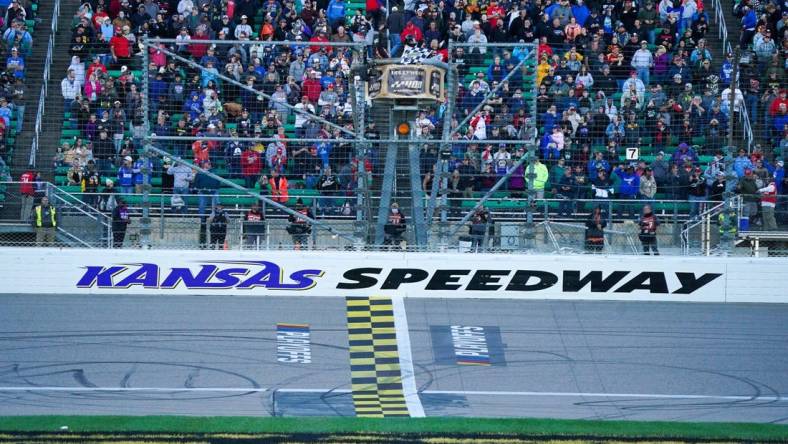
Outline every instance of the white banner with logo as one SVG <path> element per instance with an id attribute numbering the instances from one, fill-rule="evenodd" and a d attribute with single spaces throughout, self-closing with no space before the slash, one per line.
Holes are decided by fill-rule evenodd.
<path id="1" fill-rule="evenodd" d="M 788 302 L 787 283 L 788 258 L 718 258 L 622 256 L 578 256 L 435 253 L 283 252 L 132 250 L 96 250 L 29 248 L 3 248 L 0 271 L 3 283 L 0 293 L 53 294 L 103 294 L 200 295 L 219 294 L 245 296 L 360 296 L 379 295 L 413 297 L 681 301 L 704 302 Z"/>

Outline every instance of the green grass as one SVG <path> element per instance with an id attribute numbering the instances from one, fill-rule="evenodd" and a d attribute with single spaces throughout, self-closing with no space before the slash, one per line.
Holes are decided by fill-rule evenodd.
<path id="1" fill-rule="evenodd" d="M 403 419 L 323 418 L 199 417 L 161 416 L 12 416 L 0 418 L 0 432 L 53 432 L 66 425 L 71 433 L 86 432 L 170 432 L 193 433 L 300 433 L 317 434 L 347 432 L 420 433 L 456 435 L 500 434 L 505 435 L 601 438 L 670 438 L 683 439 L 744 440 L 754 442 L 788 442 L 788 426 L 768 424 L 734 423 L 691 423 L 669 422 L 601 421 L 530 419 L 441 418 Z"/>

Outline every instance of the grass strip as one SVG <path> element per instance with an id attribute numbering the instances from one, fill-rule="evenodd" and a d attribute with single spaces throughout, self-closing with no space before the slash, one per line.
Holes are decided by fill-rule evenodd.
<path id="1" fill-rule="evenodd" d="M 634 421 L 600 421 L 541 419 L 456 418 L 440 417 L 399 419 L 395 418 L 384 419 L 320 417 L 276 418 L 254 417 L 193 417 L 171 416 L 0 416 L 0 432 L 56 432 L 62 426 L 68 426 L 69 432 L 168 432 L 191 433 L 304 433 L 312 434 L 370 432 L 405 434 L 409 433 L 422 434 L 457 435 L 500 434 L 508 435 L 601 438 L 659 438 L 733 440 L 788 442 L 788 426 L 771 424 L 735 423 L 638 422 Z"/>

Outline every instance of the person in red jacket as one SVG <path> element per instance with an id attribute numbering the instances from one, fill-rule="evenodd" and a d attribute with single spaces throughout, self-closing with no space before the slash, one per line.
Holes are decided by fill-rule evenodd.
<path id="1" fill-rule="evenodd" d="M 314 71 L 309 71 L 308 78 L 303 81 L 302 88 L 302 94 L 308 97 L 309 101 L 313 103 L 317 103 L 319 98 L 322 91 L 320 80 L 316 78 Z"/>
<path id="2" fill-rule="evenodd" d="M 402 40 L 402 41 L 406 41 L 408 36 L 412 36 L 418 44 L 423 41 L 423 34 L 420 28 L 410 21 L 405 27 L 400 35 Z"/>
<path id="3" fill-rule="evenodd" d="M 109 44 L 114 66 L 118 66 L 127 65 L 129 62 L 131 54 L 131 47 L 130 42 L 123 34 L 123 29 L 119 26 L 115 28 L 115 33 L 109 43 Z"/>
<path id="4" fill-rule="evenodd" d="M 788 94 L 788 90 L 784 89 L 779 92 L 778 97 L 773 100 L 769 106 L 769 114 L 773 117 L 779 113 L 780 105 L 784 103 L 788 106 L 788 98 L 785 96 Z"/>
<path id="5" fill-rule="evenodd" d="M 320 31 L 313 36 L 309 41 L 312 42 L 319 42 L 328 43 L 329 40 L 325 31 Z M 333 48 L 320 45 L 313 45 L 315 46 L 310 46 L 310 50 L 313 54 L 319 52 L 321 48 L 326 48 L 327 53 L 329 54 Z"/>
<path id="6" fill-rule="evenodd" d="M 262 162 L 260 153 L 250 147 L 241 154 L 241 170 L 245 180 L 245 186 L 248 188 L 254 188 L 262 169 Z"/>
<path id="7" fill-rule="evenodd" d="M 29 169 L 20 176 L 20 192 L 22 199 L 21 218 L 25 221 L 31 220 L 30 219 L 35 196 L 35 188 L 36 175 L 35 171 Z"/>
<path id="8" fill-rule="evenodd" d="M 86 74 L 86 79 L 90 79 L 92 74 L 96 71 L 100 71 L 101 73 L 106 74 L 107 73 L 107 69 L 105 65 L 101 63 L 101 57 L 97 54 L 94 58 L 93 63 L 89 65 Z"/>
<path id="9" fill-rule="evenodd" d="M 195 35 L 192 36 L 190 41 L 189 50 L 194 58 L 198 60 L 205 56 L 207 52 L 209 45 L 205 43 L 198 43 L 197 41 L 203 40 L 204 41 L 210 39 L 203 27 L 198 26 Z"/>

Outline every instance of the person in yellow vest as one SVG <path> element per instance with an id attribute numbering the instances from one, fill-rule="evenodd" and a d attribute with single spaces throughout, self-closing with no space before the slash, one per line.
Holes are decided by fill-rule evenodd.
<path id="1" fill-rule="evenodd" d="M 533 164 L 535 177 L 534 178 L 533 188 L 536 193 L 536 199 L 544 199 L 545 187 L 548 181 L 549 173 L 546 165 L 540 162 L 539 158 L 536 157 Z M 530 167 L 526 168 L 526 175 L 529 173 Z"/>
<path id="2" fill-rule="evenodd" d="M 55 207 L 50 205 L 48 197 L 44 196 L 41 200 L 40 204 L 34 207 L 32 223 L 36 234 L 36 245 L 38 246 L 54 244 L 57 225 L 57 215 Z"/>

